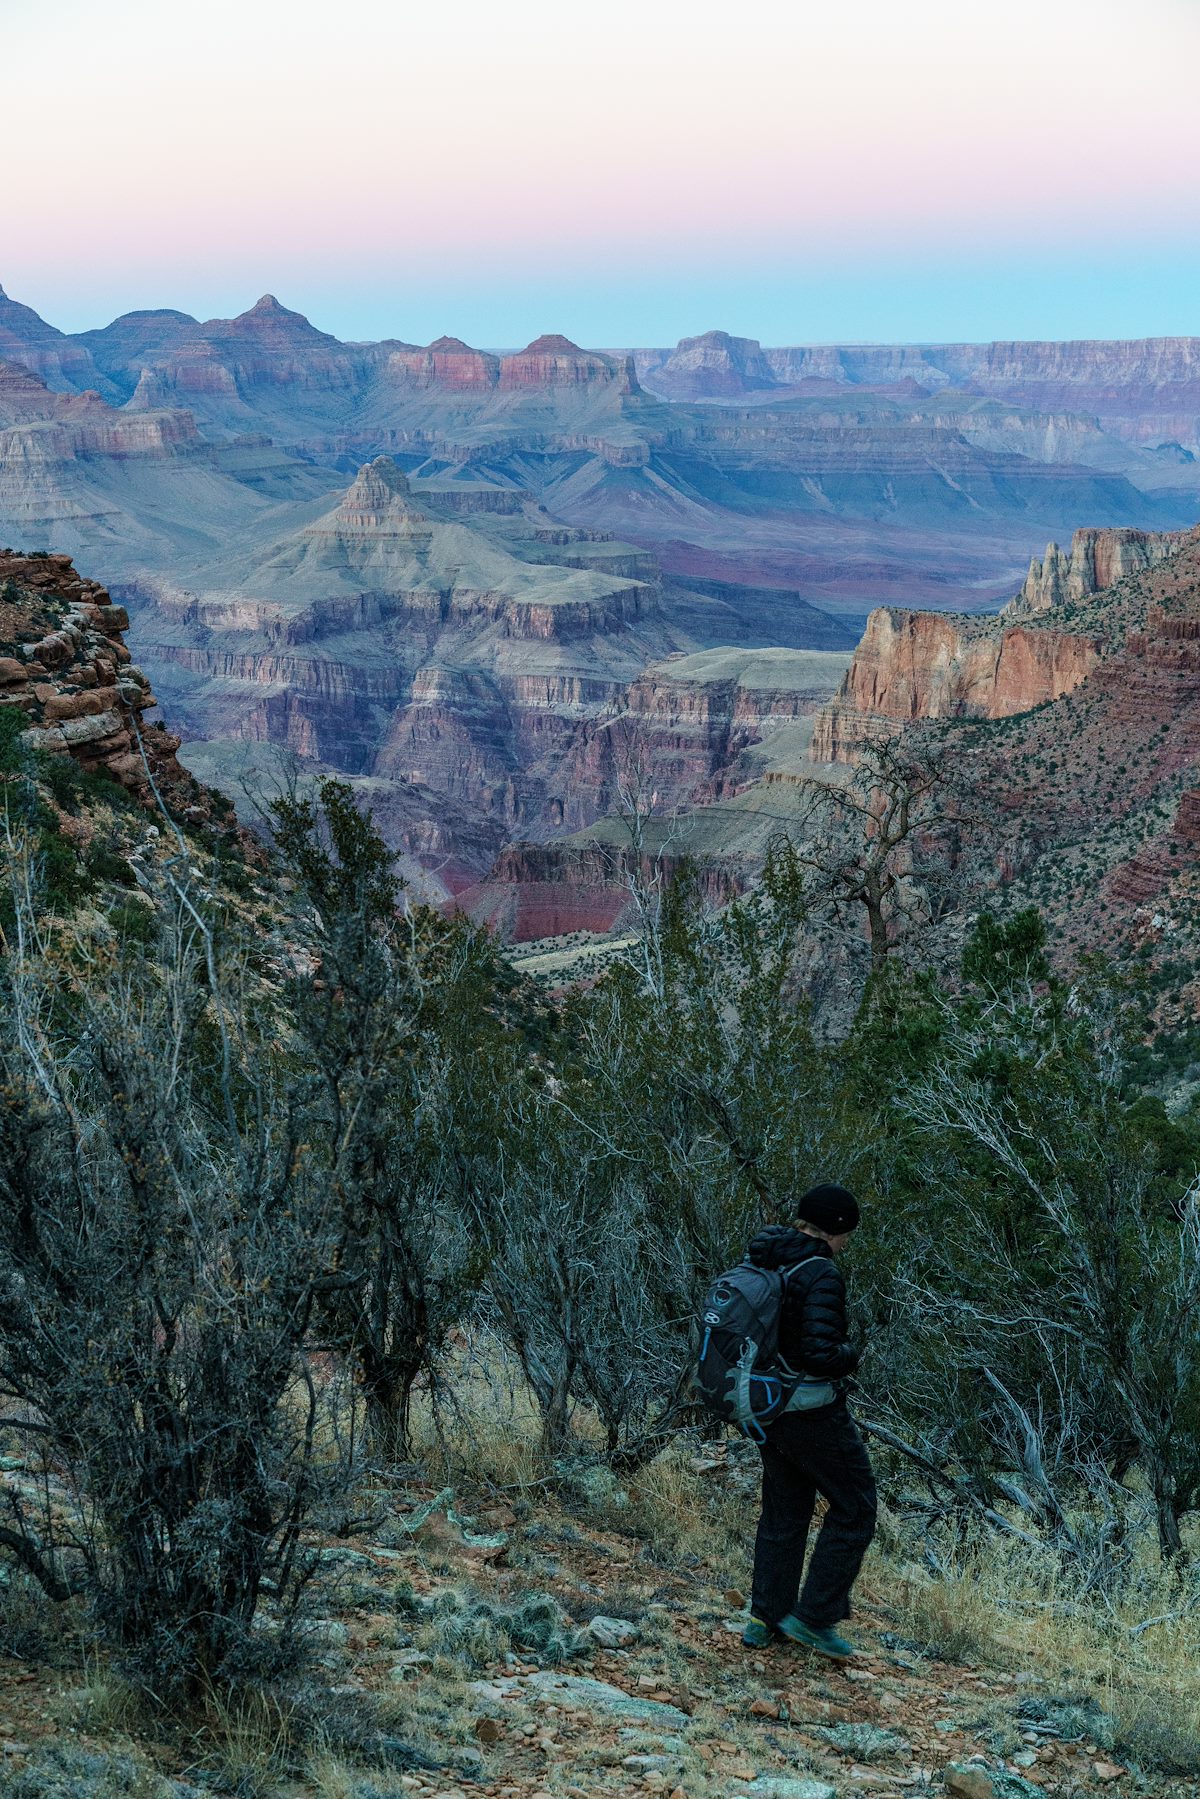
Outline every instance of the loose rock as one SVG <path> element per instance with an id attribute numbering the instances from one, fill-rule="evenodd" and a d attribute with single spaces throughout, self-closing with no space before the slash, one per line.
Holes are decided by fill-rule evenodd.
<path id="1" fill-rule="evenodd" d="M 628 1621 L 601 1615 L 597 1615 L 591 1619 L 587 1627 L 588 1634 L 603 1648 L 614 1649 L 626 1646 L 635 1640 L 638 1634 L 636 1627 Z"/>

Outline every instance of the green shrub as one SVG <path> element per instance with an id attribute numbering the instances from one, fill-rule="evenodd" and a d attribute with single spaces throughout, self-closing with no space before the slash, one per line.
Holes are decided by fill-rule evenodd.
<path id="1" fill-rule="evenodd" d="M 132 865 L 122 856 L 102 844 L 93 844 L 86 855 L 86 867 L 89 877 L 97 883 L 106 882 L 131 888 L 137 884 Z"/>
<path id="2" fill-rule="evenodd" d="M 0 776 L 15 775 L 24 767 L 25 753 L 20 740 L 27 723 L 24 713 L 17 707 L 11 706 L 0 709 Z"/>

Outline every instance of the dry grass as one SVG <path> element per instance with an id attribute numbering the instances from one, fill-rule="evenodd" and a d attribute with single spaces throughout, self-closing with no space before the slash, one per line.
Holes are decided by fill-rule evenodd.
<path id="1" fill-rule="evenodd" d="M 93 1667 L 84 1685 L 57 1694 L 49 1708 L 50 1714 L 61 1727 L 107 1738 L 126 1737 L 146 1722 L 146 1701 L 111 1670 Z"/>
<path id="2" fill-rule="evenodd" d="M 681 1442 L 672 1446 L 639 1473 L 629 1486 L 629 1509 L 624 1527 L 638 1532 L 657 1561 L 670 1565 L 703 1565 L 712 1585 L 738 1585 L 745 1577 L 748 1535 L 753 1529 L 753 1520 L 746 1495 L 732 1490 L 696 1471 L 694 1446 Z"/>
<path id="3" fill-rule="evenodd" d="M 414 1455 L 440 1484 L 484 1484 L 503 1492 L 527 1490 L 553 1473 L 541 1444 L 540 1420 L 535 1401 L 516 1370 L 494 1342 L 485 1336 L 461 1343 L 439 1389 L 419 1392 L 415 1399 L 412 1430 Z"/>
<path id="4" fill-rule="evenodd" d="M 950 1564 L 946 1579 L 934 1579 L 910 1564 L 902 1569 L 877 1564 L 877 1586 L 896 1617 L 898 1631 L 942 1659 L 993 1664 L 1036 1674 L 1047 1689 L 1092 1700 L 1115 1720 L 1115 1744 L 1134 1759 L 1169 1772 L 1200 1774 L 1200 1607 L 1169 1571 L 1160 1570 L 1148 1545 L 1144 1563 L 1113 1598 L 1080 1597 L 1077 1574 L 1051 1559 L 995 1542 Z M 1163 1622 L 1140 1628 L 1156 1617 Z"/>
<path id="5" fill-rule="evenodd" d="M 294 1763 L 296 1734 L 290 1709 L 269 1694 L 250 1690 L 228 1698 L 216 1690 L 208 1696 L 202 1729 L 195 1741 L 205 1775 L 222 1789 L 234 1791 L 242 1799 L 274 1799 L 281 1781 Z"/>

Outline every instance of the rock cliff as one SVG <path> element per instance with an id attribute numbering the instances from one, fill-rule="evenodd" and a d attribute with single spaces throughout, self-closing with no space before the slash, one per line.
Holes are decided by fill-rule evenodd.
<path id="1" fill-rule="evenodd" d="M 1091 414 L 1118 437 L 1132 443 L 1178 443 L 1195 453 L 1200 447 L 1200 337 L 1129 340 L 1034 341 L 928 345 L 809 345 L 762 348 L 755 342 L 712 331 L 699 339 L 683 339 L 674 350 L 639 350 L 634 353 L 639 374 L 652 390 L 674 400 L 760 400 L 776 394 L 816 394 L 852 390 L 938 394 L 947 389 L 998 398 L 1042 413 Z"/>
<path id="2" fill-rule="evenodd" d="M 0 708 L 19 710 L 27 724 L 22 736 L 29 746 L 44 753 L 71 757 L 88 770 L 102 769 L 134 793 L 147 793 L 151 776 L 181 777 L 173 759 L 179 740 L 160 730 L 144 732 L 139 716 L 157 703 L 141 670 L 134 665 L 124 640 L 128 617 L 99 583 L 79 577 L 68 557 L 60 555 L 24 556 L 4 550 L 0 555 Z"/>
<path id="3" fill-rule="evenodd" d="M 560 334 L 540 336 L 523 350 L 500 358 L 499 386 L 504 389 L 594 386 L 611 386 L 628 393 L 637 392 L 637 381 L 630 359 L 615 358 L 582 349 Z"/>
<path id="4" fill-rule="evenodd" d="M 88 350 L 83 344 L 67 336 L 45 321 L 31 308 L 11 299 L 0 285 L 0 358 L 33 373 L 53 391 L 81 392 L 88 388 L 105 388 L 109 385 L 96 367 Z"/>
<path id="5" fill-rule="evenodd" d="M 676 347 L 652 372 L 653 390 L 668 398 L 680 400 L 732 398 L 778 386 L 776 373 L 757 340 L 734 337 L 723 331 L 713 330 L 699 336 L 682 339 Z"/>
<path id="6" fill-rule="evenodd" d="M 1033 556 L 1024 584 L 1016 597 L 1004 610 L 1010 614 L 1041 614 L 1072 603 L 1081 603 L 1131 575 L 1145 571 L 1171 555 L 1184 540 L 1184 534 L 1121 529 L 1083 528 L 1075 532 L 1068 552 L 1051 542 L 1041 560 Z"/>
<path id="7" fill-rule="evenodd" d="M 813 761 L 849 762 L 867 739 L 917 720 L 964 718 L 996 719 L 1023 712 L 1069 693 L 1094 670 L 1104 648 L 1102 638 L 1039 626 L 1003 625 L 949 615 L 880 608 L 873 612 L 836 698 L 818 715 L 811 751 Z"/>

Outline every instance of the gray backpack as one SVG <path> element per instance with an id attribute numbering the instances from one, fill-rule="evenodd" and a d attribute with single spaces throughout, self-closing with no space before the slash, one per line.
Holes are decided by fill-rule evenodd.
<path id="1" fill-rule="evenodd" d="M 779 1354 L 779 1329 L 785 1285 L 791 1270 L 763 1270 L 747 1260 L 718 1276 L 707 1294 L 701 1320 L 702 1336 L 695 1381 L 702 1401 L 710 1412 L 761 1442 L 767 1427 L 787 1411 L 814 1409 L 833 1403 L 838 1391 L 833 1382 L 792 1369 Z"/>

